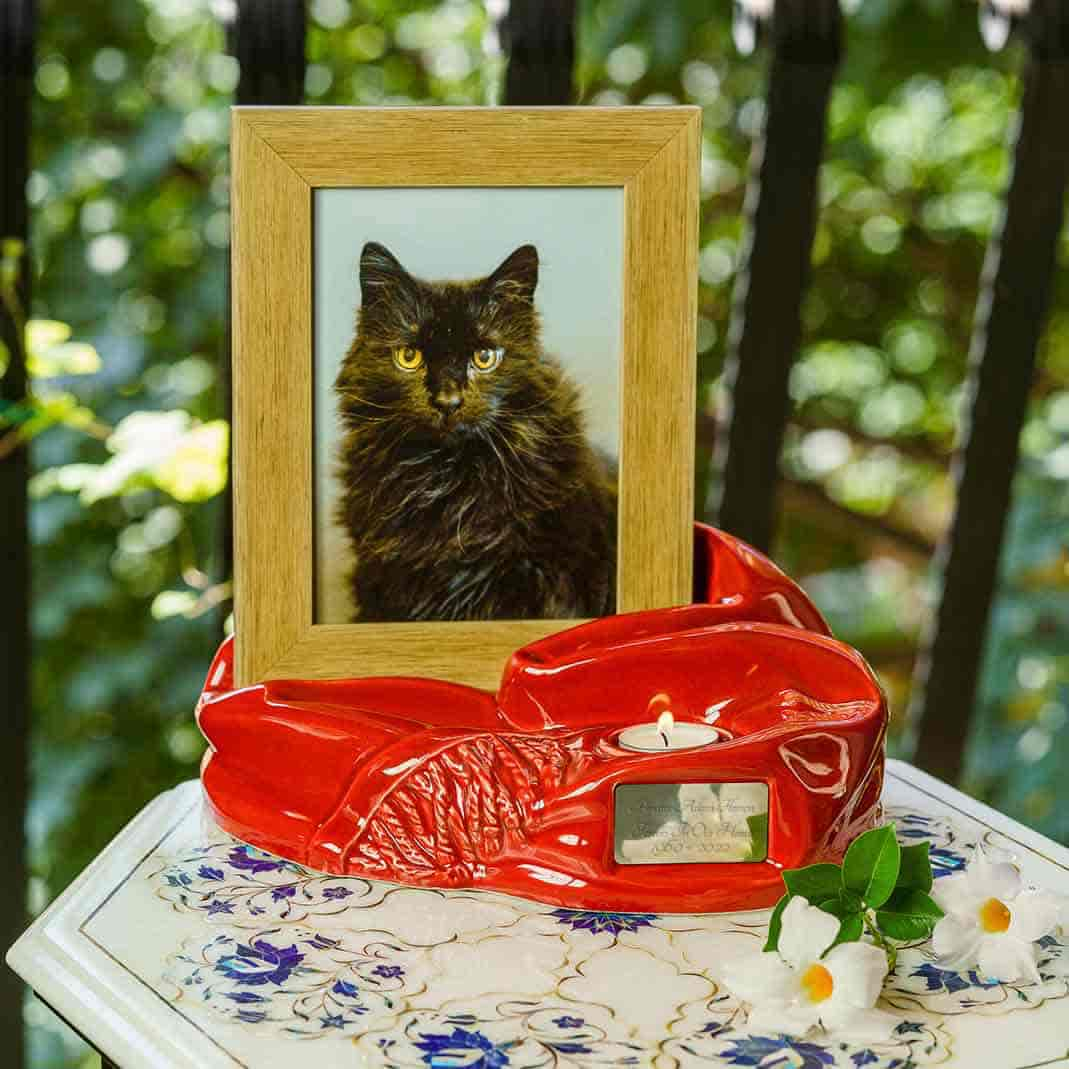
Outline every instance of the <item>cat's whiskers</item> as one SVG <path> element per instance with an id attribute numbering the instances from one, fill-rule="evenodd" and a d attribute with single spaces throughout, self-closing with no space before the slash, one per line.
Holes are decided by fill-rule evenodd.
<path id="1" fill-rule="evenodd" d="M 521 409 L 513 409 L 505 413 L 500 421 L 501 425 L 499 429 L 510 434 L 522 436 L 533 444 L 538 446 L 560 442 L 587 442 L 587 435 L 582 427 L 571 433 L 564 433 L 554 428 L 550 420 L 538 417 L 522 418 L 526 413 L 533 411 L 534 405 Z"/>
<path id="2" fill-rule="evenodd" d="M 368 416 L 361 414 L 359 420 L 361 428 L 370 425 L 378 426 L 383 425 L 387 425 L 396 421 L 396 417 L 378 417 Z"/>
<path id="3" fill-rule="evenodd" d="M 575 391 L 565 380 L 559 380 L 552 390 L 548 391 L 536 401 L 526 407 L 511 408 L 511 414 L 522 415 L 540 409 L 551 410 L 551 405 L 565 393 Z"/>
<path id="4" fill-rule="evenodd" d="M 502 472 L 506 477 L 501 484 L 501 488 L 508 502 L 510 509 L 516 510 L 516 501 L 511 476 L 511 470 L 495 441 L 492 432 L 488 427 L 488 432 L 483 435 L 483 440 L 490 446 L 500 463 Z"/>
<path id="5" fill-rule="evenodd" d="M 387 472 L 381 482 L 371 487 L 368 494 L 368 515 L 375 516 L 381 521 L 392 519 L 403 509 L 404 501 L 398 499 L 393 509 L 383 508 L 381 501 L 392 483 L 399 480 L 402 474 L 397 470 L 407 461 L 399 461 L 392 471 Z M 400 424 L 400 430 L 385 445 L 385 451 L 394 451 L 411 433 L 414 427 L 399 420 L 393 421 Z M 361 436 L 363 447 L 361 451 L 367 455 L 370 466 L 383 448 L 381 441 Z M 421 457 L 414 457 L 413 461 L 422 461 Z M 359 455 L 354 450 L 350 456 Z"/>
<path id="6" fill-rule="evenodd" d="M 354 401 L 359 404 L 372 408 L 376 408 L 393 413 L 396 417 L 396 407 L 392 405 L 386 405 L 371 401 L 347 389 L 343 389 L 338 392 L 343 399 Z"/>
<path id="7" fill-rule="evenodd" d="M 523 470 L 524 458 L 544 464 L 544 458 L 530 447 L 522 447 L 518 453 L 517 446 L 503 431 L 494 437 L 512 456 L 518 467 Z M 527 501 L 540 508 L 549 508 L 553 502 L 553 495 L 548 489 L 544 489 L 539 483 L 528 478 L 522 481 L 522 492 Z M 511 471 L 505 463 L 491 438 L 495 433 L 488 427 L 487 441 L 501 459 L 507 475 L 511 475 Z M 506 485 L 511 489 L 511 479 Z"/>
<path id="8" fill-rule="evenodd" d="M 461 552 L 464 552 L 463 529 L 463 522 L 467 512 L 471 509 L 475 502 L 475 498 L 469 498 L 459 509 L 455 518 L 456 522 L 456 539 L 457 545 Z"/>
<path id="9" fill-rule="evenodd" d="M 551 436 L 532 430 L 522 424 L 518 425 L 513 424 L 510 428 L 511 434 L 507 434 L 502 430 L 499 437 L 500 442 L 508 449 L 518 463 L 528 460 L 537 463 L 544 463 L 544 455 L 539 447 L 546 445 L 552 440 Z"/>
<path id="10" fill-rule="evenodd" d="M 492 276 L 467 282 L 428 283 L 410 276 L 385 249 L 370 243 L 361 255 L 361 302 L 356 337 L 334 385 L 345 432 L 338 521 L 347 528 L 356 557 L 350 580 L 356 612 L 365 619 L 486 619 L 564 617 L 612 612 L 611 584 L 616 546 L 605 514 L 615 504 L 597 476 L 586 438 L 579 390 L 557 361 L 543 353 L 533 295 L 537 279 L 537 252 L 530 246 L 516 252 Z M 470 378 L 457 420 L 436 417 L 426 381 L 457 367 L 489 337 L 507 351 L 506 366 L 494 376 Z M 425 375 L 407 375 L 393 350 L 414 344 L 419 340 Z M 450 333 L 449 352 L 437 338 Z"/>

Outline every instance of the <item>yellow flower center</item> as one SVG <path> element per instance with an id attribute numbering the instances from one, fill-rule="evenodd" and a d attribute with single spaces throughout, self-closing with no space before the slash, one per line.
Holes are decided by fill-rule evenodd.
<path id="1" fill-rule="evenodd" d="M 831 996 L 834 985 L 832 976 L 828 969 L 819 963 L 814 963 L 806 969 L 801 978 L 801 985 L 810 1001 L 814 1003 L 822 1002 Z"/>
<path id="2" fill-rule="evenodd" d="M 996 898 L 990 898 L 979 908 L 979 922 L 983 930 L 989 933 L 1003 933 L 1009 928 L 1011 920 L 1011 911 L 1002 901 Z"/>

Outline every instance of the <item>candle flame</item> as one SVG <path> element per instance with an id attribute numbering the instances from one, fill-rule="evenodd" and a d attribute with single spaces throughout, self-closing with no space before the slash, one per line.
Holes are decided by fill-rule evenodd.
<path id="1" fill-rule="evenodd" d="M 657 730 L 662 739 L 666 749 L 670 747 L 670 742 L 674 727 L 674 718 L 671 711 L 666 710 L 658 717 L 657 724 Z"/>

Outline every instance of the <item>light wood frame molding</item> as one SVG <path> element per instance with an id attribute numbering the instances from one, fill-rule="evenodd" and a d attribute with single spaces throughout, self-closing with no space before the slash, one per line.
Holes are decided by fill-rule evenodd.
<path id="1" fill-rule="evenodd" d="M 433 108 L 234 108 L 232 112 L 233 340 L 236 681 L 239 686 L 267 678 L 420 674 L 494 689 L 513 650 L 577 621 L 318 624 L 313 622 L 313 199 L 316 188 L 449 186 L 458 187 L 602 186 L 624 189 L 624 236 L 618 573 L 618 605 L 621 612 L 685 603 L 691 600 L 697 274 L 699 108 Z"/>

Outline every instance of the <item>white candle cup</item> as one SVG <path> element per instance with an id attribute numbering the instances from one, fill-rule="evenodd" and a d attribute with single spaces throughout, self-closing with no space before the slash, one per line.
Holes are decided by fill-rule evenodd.
<path id="1" fill-rule="evenodd" d="M 721 732 L 709 725 L 685 722 L 677 723 L 669 711 L 661 714 L 657 722 L 637 725 L 623 730 L 618 737 L 619 746 L 637 752 L 667 752 L 697 748 L 718 741 Z"/>

